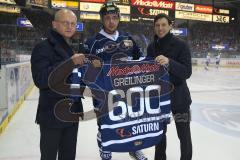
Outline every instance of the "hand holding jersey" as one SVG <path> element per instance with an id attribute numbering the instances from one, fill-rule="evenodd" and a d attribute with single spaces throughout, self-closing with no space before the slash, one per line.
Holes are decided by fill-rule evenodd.
<path id="1" fill-rule="evenodd" d="M 97 68 L 101 67 L 101 65 L 102 65 L 100 60 L 93 60 L 93 62 L 92 62 L 94 67 Z"/>
<path id="2" fill-rule="evenodd" d="M 83 66 L 82 65 L 84 64 L 85 60 L 85 55 L 81 53 L 76 53 L 78 54 L 74 54 L 71 58 L 74 64 L 77 65 Z"/>
<path id="3" fill-rule="evenodd" d="M 169 60 L 166 56 L 160 55 L 156 57 L 155 60 L 158 64 L 163 65 L 168 65 L 169 64 Z"/>

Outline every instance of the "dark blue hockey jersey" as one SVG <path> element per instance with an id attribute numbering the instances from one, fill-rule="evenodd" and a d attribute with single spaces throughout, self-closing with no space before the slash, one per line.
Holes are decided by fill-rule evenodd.
<path id="1" fill-rule="evenodd" d="M 90 38 L 85 42 L 84 47 L 84 52 L 87 54 L 91 55 L 96 56 L 103 62 L 114 63 L 115 60 L 120 60 L 118 59 L 124 58 L 139 59 L 143 54 L 131 36 L 127 33 L 119 31 L 116 32 L 117 35 L 115 40 L 112 39 L 105 35 L 103 30 L 100 31 L 100 32 L 95 35 L 95 36 Z M 93 68 L 88 70 L 92 73 L 86 75 L 90 76 L 93 75 L 95 76 L 91 77 L 92 78 L 87 77 L 85 81 L 89 81 L 86 83 L 94 83 L 97 77 L 96 73 L 93 72 L 99 72 L 95 69 Z M 93 99 L 94 107 L 98 106 L 98 101 L 95 99 Z"/>
<path id="2" fill-rule="evenodd" d="M 88 54 L 97 56 L 101 60 L 103 65 L 101 69 L 91 68 L 93 66 L 83 69 L 89 73 L 83 75 L 83 80 L 89 87 L 91 89 L 94 96 L 94 106 L 100 113 L 98 121 L 100 135 L 98 138 L 102 151 L 125 152 L 134 151 L 153 146 L 159 143 L 163 130 L 163 123 L 167 123 L 169 121 L 170 111 L 170 94 L 171 86 L 168 81 L 168 73 L 163 68 L 151 61 L 122 61 L 126 60 L 126 56 L 135 59 L 139 58 L 141 54 L 140 50 L 130 36 L 126 34 L 119 33 L 119 37 L 114 41 L 98 33 L 96 37 L 87 41 L 85 46 Z"/>
<path id="3" fill-rule="evenodd" d="M 100 126 L 99 130 L 101 135 L 98 140 L 101 145 L 102 150 L 118 152 L 125 152 L 134 151 L 153 146 L 160 142 L 163 131 L 163 127 L 164 123 L 168 123 L 170 115 L 170 98 L 169 94 L 171 90 L 171 86 L 168 80 L 168 73 L 161 67 L 152 61 L 127 61 L 127 63 L 110 63 L 105 62 L 102 67 L 100 72 L 97 76 L 96 82 L 87 85 L 93 90 L 93 95 L 100 98 L 97 99 L 94 107 L 98 108 L 100 115 L 98 120 Z"/>
<path id="4" fill-rule="evenodd" d="M 133 58 L 134 59 L 139 59 L 139 57 L 143 56 L 142 52 L 141 52 L 139 47 L 137 46 L 135 42 L 132 38 L 128 33 L 120 32 L 116 32 L 118 33 L 118 35 L 115 41 L 107 37 L 100 33 L 97 33 L 97 35 L 87 40 L 84 45 L 85 46 L 85 50 L 87 54 L 92 54 L 98 56 L 103 61 L 109 61 L 111 60 L 113 55 L 120 54 L 125 54 L 128 56 Z"/>

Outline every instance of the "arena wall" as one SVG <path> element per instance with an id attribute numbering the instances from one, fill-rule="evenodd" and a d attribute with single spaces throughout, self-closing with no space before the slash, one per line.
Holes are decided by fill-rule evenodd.
<path id="1" fill-rule="evenodd" d="M 240 67 L 240 58 L 222 58 L 220 62 L 220 67 Z M 205 64 L 206 59 L 204 58 L 192 58 L 192 64 L 195 66 L 204 66 Z M 214 58 L 212 58 L 210 62 L 210 67 L 213 66 L 215 66 L 215 62 L 216 62 Z"/>

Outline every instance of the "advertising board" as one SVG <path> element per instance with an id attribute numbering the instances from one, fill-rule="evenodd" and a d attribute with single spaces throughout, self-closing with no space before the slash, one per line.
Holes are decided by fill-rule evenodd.
<path id="1" fill-rule="evenodd" d="M 184 19 L 192 20 L 207 21 L 211 22 L 212 20 L 212 14 L 208 14 L 200 13 L 193 12 L 179 11 L 175 11 L 175 18 Z"/>

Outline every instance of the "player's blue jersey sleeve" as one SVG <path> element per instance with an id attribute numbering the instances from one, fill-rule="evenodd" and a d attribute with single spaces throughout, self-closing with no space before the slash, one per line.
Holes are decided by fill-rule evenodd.
<path id="1" fill-rule="evenodd" d="M 85 43 L 84 44 L 85 53 L 88 54 L 95 54 L 94 50 L 93 46 L 94 48 L 94 45 L 95 41 L 96 41 L 94 37 L 90 37 L 92 38 L 87 39 Z"/>
<path id="2" fill-rule="evenodd" d="M 144 55 L 140 48 L 132 37 L 131 35 L 128 35 L 130 40 L 132 40 L 133 44 L 133 49 L 132 54 L 133 60 L 139 59 L 139 58 L 144 56 Z"/>

